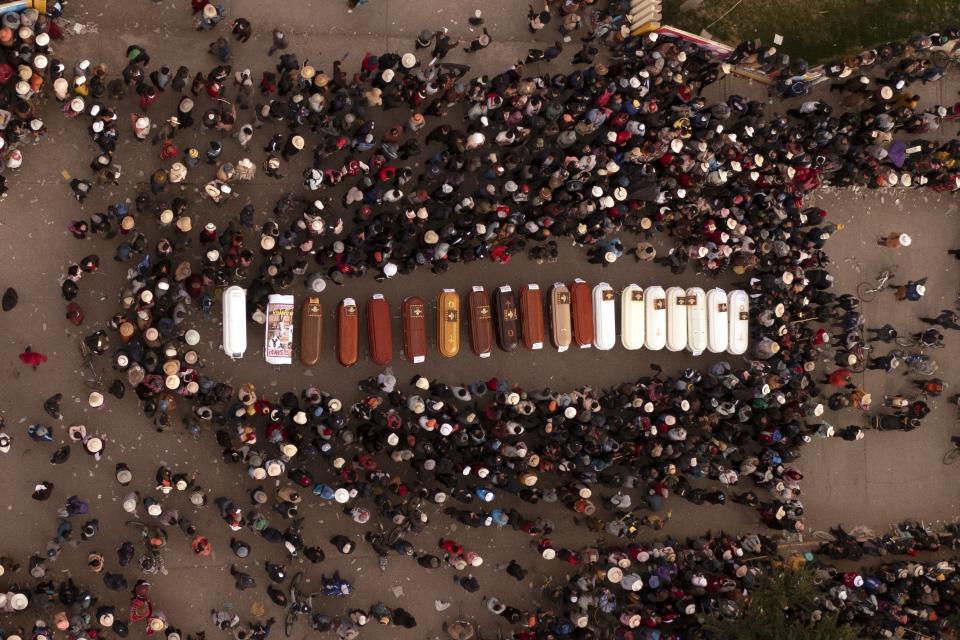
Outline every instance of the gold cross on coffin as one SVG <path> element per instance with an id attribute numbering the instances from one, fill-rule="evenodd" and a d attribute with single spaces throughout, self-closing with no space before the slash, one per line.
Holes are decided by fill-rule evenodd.
<path id="1" fill-rule="evenodd" d="M 504 318 L 509 321 L 510 320 L 514 320 L 516 316 L 515 311 L 512 309 L 506 309 L 504 313 Z"/>
<path id="2" fill-rule="evenodd" d="M 565 304 L 569 303 L 569 299 L 568 294 L 564 292 L 559 294 L 559 303 L 561 304 Z"/>
<path id="3" fill-rule="evenodd" d="M 310 308 L 310 312 L 315 314 L 320 312 L 318 311 L 320 311 L 319 305 L 312 305 Z"/>
<path id="4" fill-rule="evenodd" d="M 446 317 L 447 321 L 452 322 L 456 321 L 457 317 L 456 311 L 454 310 L 448 310 L 450 311 L 446 312 Z"/>
<path id="5" fill-rule="evenodd" d="M 418 317 L 423 314 L 422 313 L 422 309 L 419 307 L 414 307 L 412 311 L 412 315 L 416 317 Z"/>

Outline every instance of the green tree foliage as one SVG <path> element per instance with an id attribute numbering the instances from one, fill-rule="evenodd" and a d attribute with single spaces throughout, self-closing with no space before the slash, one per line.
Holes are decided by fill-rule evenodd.
<path id="1" fill-rule="evenodd" d="M 724 621 L 708 621 L 705 626 L 716 640 L 855 640 L 859 637 L 857 628 L 840 624 L 835 616 L 825 611 L 819 621 L 813 622 L 810 614 L 821 608 L 815 603 L 818 592 L 811 572 L 804 570 L 775 570 L 763 577 L 759 585 L 751 594 L 749 604 L 739 619 Z"/>

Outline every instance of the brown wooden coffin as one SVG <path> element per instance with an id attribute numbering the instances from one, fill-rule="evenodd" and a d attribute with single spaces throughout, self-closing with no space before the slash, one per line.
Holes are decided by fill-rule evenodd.
<path id="1" fill-rule="evenodd" d="M 358 361 L 359 345 L 359 311 L 355 300 L 351 298 L 345 298 L 338 307 L 337 352 L 338 361 L 345 367 L 353 366 Z"/>
<path id="2" fill-rule="evenodd" d="M 589 348 L 593 343 L 594 329 L 592 295 L 589 285 L 584 281 L 578 278 L 570 285 L 572 326 L 574 343 L 581 348 Z"/>
<path id="3" fill-rule="evenodd" d="M 438 319 L 437 323 L 438 337 L 438 351 L 445 357 L 453 357 L 458 354 L 460 346 L 460 299 L 456 291 L 452 289 L 444 289 L 438 298 L 437 307 Z"/>
<path id="4" fill-rule="evenodd" d="M 405 299 L 402 306 L 403 329 L 404 339 L 404 352 L 408 360 L 416 364 L 424 362 L 427 350 L 426 307 L 425 302 L 420 297 L 412 296 Z"/>
<path id="5" fill-rule="evenodd" d="M 551 287 L 550 296 L 551 340 L 556 348 L 560 351 L 565 351 L 570 347 L 572 340 L 571 298 L 569 289 L 563 283 L 556 283 Z"/>
<path id="6" fill-rule="evenodd" d="M 498 288 L 494 296 L 497 337 L 497 341 L 501 349 L 508 352 L 515 351 L 519 343 L 519 311 L 517 305 L 516 296 L 509 285 L 505 285 Z"/>
<path id="7" fill-rule="evenodd" d="M 322 350 L 322 315 L 323 309 L 319 297 L 309 297 L 302 306 L 300 328 L 300 360 L 305 366 L 312 367 L 319 362 Z"/>
<path id="8" fill-rule="evenodd" d="M 491 355 L 494 344 L 493 316 L 489 298 L 483 286 L 474 286 L 468 297 L 469 319 L 471 334 L 471 347 L 474 353 L 483 359 Z"/>
<path id="9" fill-rule="evenodd" d="M 542 349 L 545 338 L 545 331 L 542 292 L 537 284 L 528 284 L 521 289 L 519 299 L 521 322 L 521 335 L 524 346 L 528 349 Z"/>
<path id="10" fill-rule="evenodd" d="M 377 365 L 388 365 L 392 360 L 392 333 L 390 307 L 388 302 L 382 294 L 376 293 L 369 299 L 367 306 L 367 326 L 368 346 L 371 359 Z"/>

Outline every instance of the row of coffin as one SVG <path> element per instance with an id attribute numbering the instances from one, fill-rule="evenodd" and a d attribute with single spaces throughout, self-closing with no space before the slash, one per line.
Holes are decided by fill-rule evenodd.
<path id="1" fill-rule="evenodd" d="M 620 341 L 625 349 L 688 351 L 696 355 L 703 352 L 744 354 L 748 344 L 749 299 L 745 291 L 690 288 L 652 286 L 645 289 L 631 283 L 620 292 Z M 542 349 L 548 338 L 542 291 L 537 284 L 527 284 L 516 294 L 509 285 L 499 287 L 491 298 L 483 287 L 475 285 L 467 296 L 467 321 L 472 352 L 482 358 L 489 357 L 496 345 L 510 353 L 521 345 L 530 350 Z M 559 352 L 572 347 L 611 350 L 617 342 L 616 293 L 607 282 L 592 287 L 579 278 L 569 286 L 556 282 L 548 292 L 549 340 Z M 304 365 L 313 366 L 321 360 L 323 311 L 319 297 L 309 297 L 302 307 L 297 323 L 293 295 L 270 295 L 266 312 L 265 360 L 272 364 L 291 364 L 294 354 L 294 324 L 300 327 L 299 358 Z M 393 360 L 392 316 L 389 301 L 381 294 L 374 294 L 366 304 L 366 329 L 370 359 L 380 366 Z M 246 292 L 234 285 L 223 293 L 223 349 L 232 358 L 241 358 L 247 349 L 246 326 Z M 403 355 L 414 363 L 424 362 L 428 351 L 427 304 L 421 297 L 411 296 L 402 301 Z M 441 356 L 455 357 L 460 350 L 461 322 L 461 297 L 454 289 L 443 289 L 436 303 L 437 347 Z M 337 313 L 337 357 L 342 366 L 351 366 L 359 360 L 360 312 L 357 302 L 348 296 L 339 303 Z"/>

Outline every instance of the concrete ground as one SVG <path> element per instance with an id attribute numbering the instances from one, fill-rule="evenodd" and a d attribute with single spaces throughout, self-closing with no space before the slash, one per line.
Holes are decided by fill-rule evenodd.
<path id="1" fill-rule="evenodd" d="M 85 176 L 96 149 L 77 123 L 67 122 L 48 104 L 49 142 L 26 152 L 25 169 L 11 181 L 11 193 L 0 206 L 0 288 L 16 286 L 21 305 L 0 317 L 0 401 L 15 446 L 0 468 L 7 513 L 0 526 L 4 554 L 21 560 L 44 547 L 56 528 L 55 509 L 73 492 L 91 500 L 91 514 L 101 520 L 103 534 L 64 554 L 54 567 L 103 593 L 98 577 L 82 568 L 87 553 L 96 549 L 108 556 L 108 569 L 117 569 L 113 551 L 122 539 L 137 539 L 119 503 L 125 490 L 113 480 L 114 464 L 125 461 L 135 473 L 134 487 L 151 494 L 154 471 L 160 463 L 197 476 L 209 493 L 241 500 L 253 485 L 219 460 L 219 451 L 209 434 L 196 442 L 177 426 L 159 435 L 139 413 L 134 398 L 108 400 L 102 412 L 88 409 L 85 402 L 90 376 L 79 360 L 78 338 L 113 315 L 125 271 L 112 262 L 109 243 L 75 241 L 65 229 L 68 220 L 87 216 L 120 199 L 132 199 L 158 164 L 157 148 L 125 138 L 116 155 L 125 170 L 120 187 L 99 187 L 81 209 L 70 195 L 67 176 Z M 487 593 L 521 607 L 535 606 L 542 577 L 565 568 L 536 560 L 523 535 L 511 530 L 464 531 L 441 513 L 431 514 L 436 524 L 413 541 L 422 549 L 435 550 L 437 537 L 449 535 L 482 552 L 487 562 L 475 572 L 483 589 L 470 595 L 453 586 L 451 570 L 424 571 L 408 559 L 393 558 L 383 576 L 367 544 L 350 557 L 340 557 L 326 541 L 337 532 L 359 537 L 360 530 L 334 507 L 306 500 L 307 543 L 324 545 L 329 557 L 320 567 L 298 565 L 317 586 L 320 572 L 338 569 L 354 577 L 356 592 L 348 601 L 322 602 L 322 608 L 334 614 L 382 600 L 389 606 L 402 606 L 417 616 L 421 626 L 407 633 L 392 627 L 364 637 L 421 638 L 438 634 L 441 622 L 463 612 L 491 630 L 498 620 L 483 610 L 480 596 Z M 476 72 L 495 72 L 517 61 L 532 44 L 525 25 L 526 4 L 499 0 L 479 4 L 464 0 L 413 3 L 399 0 L 375 0 L 350 14 L 342 2 L 275 3 L 225 0 L 228 18 L 243 16 L 252 20 L 256 34 L 248 44 L 236 46 L 234 68 L 265 69 L 270 28 L 280 25 L 290 35 L 291 49 L 321 69 L 348 54 L 348 65 L 357 66 L 365 51 L 413 51 L 413 40 L 420 29 L 447 27 L 466 41 L 472 36 L 466 18 L 481 7 L 495 44 L 471 58 L 457 48 L 448 60 L 473 64 Z M 822 441 L 805 448 L 801 462 L 809 527 L 817 530 L 836 523 L 880 527 L 902 518 L 952 519 L 957 512 L 956 469 L 940 465 L 957 411 L 942 397 L 922 428 L 909 434 L 871 433 L 862 442 Z M 904 331 L 920 328 L 918 317 L 952 306 L 957 291 L 953 260 L 944 251 L 955 243 L 955 197 L 915 192 L 827 192 L 813 199 L 847 226 L 826 247 L 835 260 L 839 289 L 851 291 L 890 262 L 898 264 L 903 277 L 931 276 L 927 295 L 921 303 L 894 303 L 889 295 L 866 306 L 871 325 L 891 321 Z M 200 324 L 204 365 L 209 372 L 237 381 L 252 381 L 268 393 L 314 384 L 339 395 L 346 403 L 357 397 L 356 381 L 379 370 L 366 360 L 347 372 L 334 362 L 332 311 L 343 294 L 364 301 L 374 290 L 385 293 L 397 315 L 401 298 L 412 293 L 431 299 L 441 287 L 537 283 L 542 286 L 579 277 L 595 282 L 709 286 L 713 283 L 691 273 L 677 277 L 654 265 L 639 266 L 626 257 L 607 269 L 585 263 L 580 248 L 563 246 L 557 264 L 534 265 L 520 256 L 504 266 L 488 263 L 453 269 L 441 279 L 424 272 L 379 285 L 367 278 L 323 293 L 327 325 L 324 360 L 310 371 L 296 365 L 277 369 L 262 362 L 257 336 L 251 331 L 251 348 L 244 360 L 231 364 L 219 350 L 219 326 Z M 68 65 L 82 58 L 107 62 L 112 73 L 120 73 L 124 48 L 135 41 L 147 47 L 154 64 L 187 65 L 194 71 L 214 65 L 205 48 L 215 35 L 194 32 L 188 2 L 102 2 L 72 0 L 67 17 L 83 27 L 57 50 Z M 602 386 L 646 374 L 654 361 L 669 369 L 708 365 L 713 359 L 666 353 L 628 352 L 618 348 L 602 355 L 596 351 L 496 353 L 489 361 L 474 358 L 466 348 L 449 362 L 432 353 L 420 369 L 398 359 L 393 366 L 401 382 L 418 372 L 453 383 L 498 375 L 524 387 Z M 242 594 L 234 590 L 227 570 L 234 559 L 228 548 L 230 533 L 211 508 L 196 511 L 181 494 L 164 499 L 165 506 L 190 515 L 215 546 L 213 556 L 197 560 L 184 537 L 173 531 L 167 556 L 168 576 L 153 578 L 155 602 L 184 631 L 210 629 L 208 611 L 215 607 L 233 606 L 245 619 L 252 603 L 265 604 L 270 615 L 283 616 L 265 597 L 266 574 L 250 563 L 261 588 Z M 42 411 L 42 401 L 58 391 L 65 395 L 57 440 L 66 441 L 66 425 L 81 423 L 110 437 L 105 459 L 97 463 L 77 450 L 66 464 L 53 468 L 48 461 L 56 445 L 33 444 L 24 431 L 34 421 L 52 422 Z M 751 512 L 737 507 L 695 507 L 672 500 L 675 515 L 666 532 L 681 535 L 712 529 L 751 530 L 759 526 Z M 193 209 L 196 229 L 210 219 L 223 225 L 249 199 L 264 213 L 283 189 L 299 189 L 299 172 L 279 185 L 265 177 L 239 187 L 239 199 L 219 210 L 206 202 Z M 102 256 L 103 272 L 82 279 L 79 301 L 88 314 L 83 330 L 66 323 L 58 284 L 67 265 L 94 251 Z M 555 508 L 543 513 L 558 523 L 557 544 L 577 547 L 594 539 L 584 528 L 569 526 L 572 513 Z M 868 374 L 863 381 L 876 398 L 908 387 L 909 378 Z M 874 245 L 874 235 L 907 230 L 915 239 L 912 247 L 895 252 Z M 495 571 L 495 564 L 514 558 L 532 570 L 528 580 L 518 584 Z M 728 78 L 710 89 L 709 97 L 731 92 L 760 97 L 764 89 Z M 27 344 L 51 357 L 35 372 L 20 364 L 16 356 Z M 28 499 L 34 484 L 43 478 L 57 484 L 51 502 L 41 506 Z M 955 336 L 938 356 L 945 379 L 953 381 Z M 934 102 L 957 88 L 956 78 L 921 89 Z M 281 549 L 255 544 L 255 561 L 283 560 Z M 174 97 L 166 96 L 150 109 L 155 122 L 174 110 Z M 184 189 L 192 197 L 211 171 L 201 166 Z M 833 420 L 839 426 L 865 420 L 849 411 Z M 249 154 L 256 160 L 266 136 L 259 132 Z M 224 159 L 239 160 L 237 144 L 228 141 Z M 436 598 L 454 603 L 444 613 L 435 612 Z M 537 47 L 552 40 L 552 30 L 536 37 Z M 135 106 L 128 96 L 121 113 Z"/>

